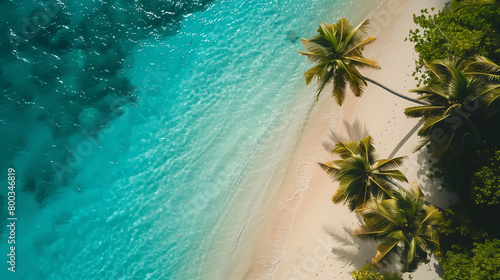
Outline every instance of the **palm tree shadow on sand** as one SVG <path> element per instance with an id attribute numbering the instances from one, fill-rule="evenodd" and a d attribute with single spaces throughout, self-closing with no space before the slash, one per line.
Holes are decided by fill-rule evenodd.
<path id="1" fill-rule="evenodd" d="M 442 209 L 446 209 L 452 204 L 458 202 L 458 196 L 456 193 L 450 192 L 442 187 L 442 180 L 438 178 L 430 176 L 428 175 L 433 174 L 432 167 L 438 160 L 428 150 L 426 146 L 423 149 L 413 154 L 409 155 L 409 159 L 406 163 L 406 170 L 413 170 L 414 174 L 419 182 L 419 185 L 426 196 L 426 200 L 432 204 Z"/>
<path id="2" fill-rule="evenodd" d="M 327 140 L 322 143 L 323 147 L 329 152 L 330 152 L 335 148 L 335 144 L 339 142 L 358 141 L 362 140 L 369 135 L 368 131 L 365 125 L 360 122 L 358 118 L 354 118 L 356 119 L 351 123 L 344 120 L 343 122 L 343 126 L 338 129 L 340 130 L 336 132 L 331 129 Z M 341 129 L 345 129 L 345 133 L 340 133 Z"/>
<path id="3" fill-rule="evenodd" d="M 375 241 L 367 241 L 355 238 L 352 237 L 352 229 L 343 224 L 341 230 L 332 225 L 324 225 L 323 228 L 330 238 L 331 238 L 336 242 L 336 246 L 332 246 L 331 252 L 336 256 L 333 258 L 342 263 L 342 269 L 346 266 L 353 266 L 355 271 L 361 269 L 367 262 L 371 262 L 371 258 L 375 255 L 377 244 Z M 381 269 L 382 272 L 387 271 L 392 274 L 393 272 L 400 273 L 397 268 L 397 266 L 390 266 L 385 268 Z M 356 217 L 361 224 L 363 220 L 357 214 Z"/>

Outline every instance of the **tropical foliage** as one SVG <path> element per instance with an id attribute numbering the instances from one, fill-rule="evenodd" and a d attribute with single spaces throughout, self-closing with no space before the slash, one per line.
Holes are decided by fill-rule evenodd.
<path id="1" fill-rule="evenodd" d="M 429 105 L 410 107 L 404 110 L 407 117 L 415 117 L 424 118 L 424 123 L 418 134 L 424 139 L 417 149 L 432 141 L 433 154 L 440 156 L 450 148 L 457 154 L 461 152 L 466 140 L 477 145 L 480 139 L 478 131 L 472 118 L 479 113 L 479 102 L 485 103 L 488 110 L 492 112 L 496 110 L 498 90 L 495 85 L 485 81 L 489 74 L 484 66 L 480 69 L 481 63 L 460 62 L 452 59 L 445 59 L 430 63 L 424 62 L 429 70 L 431 78 L 427 85 L 413 91 L 422 95 L 419 99 L 427 101 Z M 492 74 L 495 79 L 497 76 Z"/>
<path id="2" fill-rule="evenodd" d="M 500 205 L 500 143 L 493 143 L 488 146 L 488 141 L 494 141 L 498 138 L 498 133 L 489 132 L 491 134 L 485 134 L 482 142 L 478 148 L 472 151 L 467 150 L 458 157 L 450 155 L 444 155 L 438 163 L 433 168 L 433 172 L 432 177 L 437 177 L 444 182 L 443 186 L 451 191 L 460 193 L 463 199 L 476 205 Z"/>
<path id="3" fill-rule="evenodd" d="M 376 37 L 365 38 L 369 27 L 369 20 L 366 20 L 356 27 L 353 27 L 346 18 L 342 18 L 335 24 L 330 24 L 322 23 L 317 30 L 318 34 L 310 39 L 302 39 L 301 41 L 307 50 L 306 52 L 298 51 L 301 54 L 307 56 L 308 60 L 316 64 L 316 65 L 305 73 L 306 84 L 309 84 L 315 78 L 319 84 L 317 91 L 317 95 L 319 95 L 327 83 L 332 82 L 333 86 L 332 94 L 340 106 L 344 102 L 347 83 L 355 96 L 360 96 L 366 83 L 362 76 L 356 68 L 361 68 L 365 67 L 379 69 L 380 67 L 376 61 L 363 57 L 362 52 L 365 46 L 374 42 Z"/>
<path id="4" fill-rule="evenodd" d="M 333 203 L 347 203 L 351 211 L 365 204 L 370 198 L 382 195 L 382 197 L 390 197 L 393 187 L 388 181 L 392 179 L 404 182 L 408 182 L 406 178 L 400 171 L 395 169 L 402 164 L 403 157 L 388 159 L 377 160 L 371 137 L 367 137 L 359 141 L 337 142 L 332 152 L 340 157 L 339 160 L 323 163 L 319 163 L 321 167 L 336 180 L 339 181 L 339 186 L 332 198 Z"/>
<path id="5" fill-rule="evenodd" d="M 454 249 L 446 254 L 446 260 L 443 265 L 444 271 L 443 280 L 462 280 L 466 279 L 471 280 L 491 280 L 500 279 L 500 239 L 494 239 L 492 240 L 487 240 L 483 243 L 474 243 L 474 248 L 470 254 L 469 250 L 455 246 Z"/>
<path id="6" fill-rule="evenodd" d="M 307 85 L 316 78 L 319 84 L 317 91 L 317 99 L 327 83 L 332 82 L 333 86 L 332 95 L 340 106 L 344 103 L 347 84 L 348 84 L 353 94 L 358 98 L 363 92 L 363 88 L 367 85 L 366 80 L 401 98 L 420 104 L 424 103 L 401 94 L 392 90 L 378 82 L 367 77 L 362 76 L 357 68 L 364 68 L 381 69 L 376 61 L 363 57 L 362 53 L 365 47 L 375 41 L 375 37 L 365 38 L 368 30 L 369 20 L 365 20 L 361 24 L 354 28 L 344 17 L 335 24 L 330 24 L 322 23 L 317 30 L 318 34 L 311 39 L 302 39 L 301 41 L 307 50 L 306 52 L 298 51 L 301 54 L 307 56 L 308 60 L 316 64 L 314 67 L 304 73 Z"/>
<path id="7" fill-rule="evenodd" d="M 426 262 L 429 255 L 439 250 L 439 245 L 437 232 L 434 228 L 442 218 L 442 213 L 435 206 L 425 204 L 425 197 L 421 191 L 417 184 L 413 184 L 409 191 L 394 192 L 389 199 L 374 198 L 356 211 L 364 218 L 364 224 L 353 232 L 354 236 L 365 239 L 370 238 L 381 241 L 376 250 L 376 255 L 372 259 L 372 263 L 384 266 L 399 258 L 402 272 L 410 272 L 416 269 L 419 263 Z"/>
<path id="8" fill-rule="evenodd" d="M 432 177 L 436 177 L 443 182 L 442 186 L 449 191 L 455 192 L 459 196 L 460 201 L 450 206 L 444 214 L 444 222 L 439 226 L 441 250 L 445 253 L 455 245 L 472 249 L 473 242 L 482 242 L 489 238 L 500 238 L 500 199 L 498 191 L 500 185 L 495 183 L 496 179 L 495 175 L 500 169 L 500 164 L 496 157 L 496 151 L 500 150 L 499 131 L 492 131 L 483 134 L 483 140 L 477 149 L 466 149 L 458 157 L 446 153 L 433 167 L 433 173 Z M 484 171 L 493 173 L 487 175 Z"/>
<path id="9" fill-rule="evenodd" d="M 421 15 L 414 15 L 414 21 L 420 27 L 411 31 L 409 36 L 409 40 L 415 43 L 415 50 L 419 53 L 419 58 L 416 65 L 416 73 L 425 73 L 425 65 L 424 61 L 433 61 L 450 57 L 460 58 L 464 59 L 478 55 L 485 56 L 498 62 L 500 55 L 497 51 L 499 47 L 500 15 L 500 4 L 496 1 L 489 1 L 477 0 L 475 1 L 452 1 L 451 6 L 446 8 L 433 15 L 428 9 L 423 10 Z M 414 79 L 420 80 L 421 83 L 425 81 L 428 76 L 424 75 L 423 79 L 419 79 L 417 74 Z M 495 2 L 485 6 L 484 2 Z"/>
<path id="10" fill-rule="evenodd" d="M 497 205 L 500 204 L 500 149 L 490 154 L 488 158 L 484 161 L 484 165 L 480 167 L 480 170 L 473 174 L 472 178 L 472 182 L 473 188 L 472 192 L 474 203 L 479 204 Z"/>
<path id="11" fill-rule="evenodd" d="M 463 10 L 467 8 L 472 8 L 483 5 L 493 5 L 495 4 L 495 0 L 463 0 L 461 1 L 454 1 L 454 4 L 452 10 L 454 12 L 458 12 Z"/>
<path id="12" fill-rule="evenodd" d="M 484 107 L 483 112 L 486 117 L 490 117 L 497 113 L 500 109 L 500 66 L 484 56 L 475 56 L 470 62 L 466 74 L 471 76 L 475 79 L 481 79 L 482 85 L 479 90 L 481 95 L 481 105 Z"/>
<path id="13" fill-rule="evenodd" d="M 450 206 L 444 214 L 444 219 L 438 228 L 440 235 L 441 262 L 444 263 L 444 279 L 499 279 L 496 275 L 500 247 L 491 245 L 489 240 L 500 239 L 500 185 L 498 173 L 500 164 L 497 151 L 500 151 L 500 131 L 499 96 L 498 89 L 499 85 L 500 39 L 500 2 L 496 0 L 453 0 L 448 6 L 434 15 L 430 15 L 430 10 L 423 10 L 421 15 L 414 16 L 414 20 L 420 27 L 410 32 L 409 40 L 415 43 L 415 48 L 419 56 L 416 72 L 424 73 L 423 78 L 415 78 L 427 86 L 432 86 L 432 72 L 426 66 L 426 62 L 446 59 L 458 61 L 470 60 L 468 66 L 462 69 L 467 80 L 476 84 L 476 91 L 480 94 L 475 96 L 477 102 L 468 103 L 469 108 L 477 107 L 476 111 L 469 110 L 465 111 L 481 138 L 479 145 L 463 145 L 463 149 L 455 149 L 455 153 L 450 152 L 454 149 L 449 149 L 441 156 L 429 175 L 431 179 L 437 177 L 443 182 L 443 187 L 450 191 L 455 191 L 461 200 Z M 462 136 L 472 144 L 474 131 L 462 116 L 462 128 L 467 129 Z M 429 110 L 420 114 L 424 119 L 433 115 L 443 116 L 442 112 Z M 430 137 L 444 138 L 434 126 L 434 133 L 430 132 Z M 484 248 L 488 248 L 488 254 L 476 254 Z M 474 261 L 475 256 L 481 256 Z"/>
<path id="14" fill-rule="evenodd" d="M 352 280 L 404 280 L 401 276 L 396 273 L 392 273 L 392 274 L 386 271 L 384 274 L 381 274 L 376 267 L 369 263 L 367 263 L 358 271 L 351 272 Z"/>

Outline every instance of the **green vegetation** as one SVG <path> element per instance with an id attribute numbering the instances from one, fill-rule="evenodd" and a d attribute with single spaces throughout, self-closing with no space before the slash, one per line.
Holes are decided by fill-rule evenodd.
<path id="1" fill-rule="evenodd" d="M 391 274 L 387 271 L 383 274 L 380 273 L 376 267 L 369 263 L 367 263 L 358 271 L 351 272 L 352 280 L 404 280 L 401 276 L 396 273 Z"/>
<path id="2" fill-rule="evenodd" d="M 477 123 L 483 121 L 483 116 L 489 116 L 498 111 L 498 102 L 500 95 L 496 84 L 491 82 L 499 79 L 497 65 L 483 57 L 477 57 L 472 61 L 459 61 L 455 59 L 449 59 L 438 60 L 432 63 L 424 62 L 430 73 L 430 78 L 424 87 L 412 91 L 422 95 L 419 99 L 426 101 L 429 105 L 410 107 L 405 109 L 405 114 L 409 117 L 418 117 L 424 119 L 424 124 L 417 134 L 423 138 L 422 143 L 415 149 L 418 150 L 430 143 L 434 155 L 439 157 L 449 150 L 455 154 L 459 154 L 463 151 L 465 143 L 476 147 L 481 139 L 477 127 Z"/>
<path id="3" fill-rule="evenodd" d="M 424 73 L 425 67 L 424 61 L 433 61 L 451 57 L 464 59 L 478 55 L 488 57 L 496 61 L 500 58 L 500 54 L 495 51 L 499 48 L 498 40 L 499 42 L 498 32 L 500 29 L 500 6 L 497 1 L 488 1 L 495 4 L 484 5 L 484 1 L 452 1 L 450 8 L 445 8 L 432 16 L 428 9 L 423 10 L 421 15 L 414 15 L 414 21 L 421 27 L 414 30 L 410 31 L 409 40 L 415 43 L 415 49 L 419 54 L 419 59 L 417 65 L 416 73 Z M 428 76 L 424 75 L 420 82 L 424 82 Z"/>
<path id="4" fill-rule="evenodd" d="M 354 230 L 354 236 L 360 238 L 370 238 L 381 241 L 376 250 L 376 254 L 372 261 L 375 264 L 388 265 L 397 257 L 401 263 L 401 272 L 409 272 L 414 271 L 420 262 L 428 262 L 428 256 L 433 253 L 439 250 L 438 234 L 434 228 L 442 218 L 442 213 L 431 205 L 425 205 L 425 197 L 421 191 L 417 184 L 413 184 L 409 191 L 393 192 L 390 199 L 373 199 L 369 201 L 362 207 L 357 210 L 364 219 L 364 224 L 359 228 Z"/>
<path id="5" fill-rule="evenodd" d="M 475 172 L 472 176 L 472 187 L 473 185 L 472 194 L 472 198 L 475 204 L 481 204 L 496 205 L 500 204 L 500 169 L 497 167 L 500 167 L 500 150 L 495 150 L 497 151 L 492 151 L 486 155 L 480 155 L 485 151 L 478 151 L 478 157 L 482 158 L 487 157 L 485 161 L 483 166 L 479 167 L 479 171 Z"/>
<path id="6" fill-rule="evenodd" d="M 391 179 L 408 182 L 403 173 L 395 168 L 402 164 L 403 158 L 377 160 L 375 156 L 375 149 L 372 144 L 371 137 L 367 137 L 359 141 L 337 142 L 332 152 L 341 158 L 332 162 L 320 163 L 321 168 L 339 182 L 339 186 L 332 199 L 334 203 L 347 202 L 350 209 L 354 210 L 362 216 L 364 223 L 360 228 L 354 230 L 353 236 L 363 239 L 375 239 L 381 242 L 377 247 L 375 257 L 371 259 L 374 264 L 385 266 L 398 259 L 403 273 L 415 270 L 419 263 L 427 261 L 429 255 L 438 251 L 439 247 L 438 236 L 435 227 L 442 217 L 442 213 L 431 205 L 426 205 L 425 198 L 419 187 L 415 183 L 408 191 L 396 188 Z M 371 276 L 360 271 L 358 276 L 375 277 L 376 273 Z"/>
<path id="7" fill-rule="evenodd" d="M 421 28 L 410 32 L 409 40 L 416 43 L 415 48 L 420 55 L 416 71 L 426 74 L 419 81 L 424 84 L 423 90 L 415 90 L 422 94 L 421 98 L 434 105 L 455 103 L 442 112 L 443 108 L 408 108 L 405 113 L 411 117 L 423 117 L 426 121 L 419 134 L 430 144 L 428 146 L 440 160 L 432 167 L 433 173 L 428 177 L 441 179 L 445 188 L 458 194 L 461 200 L 445 211 L 443 223 L 439 226 L 441 251 L 441 260 L 444 270 L 444 279 L 500 279 L 500 248 L 499 243 L 500 231 L 500 117 L 498 113 L 500 105 L 500 68 L 495 62 L 500 62 L 500 2 L 491 0 L 452 1 L 451 5 L 431 16 L 428 10 L 423 10 L 421 16 L 414 16 L 414 20 Z M 442 125 L 433 125 L 430 120 L 440 120 L 445 116 L 451 118 L 458 113 L 448 110 L 453 106 L 462 107 L 457 123 L 448 122 L 449 127 Z M 440 143 L 429 138 L 429 133 L 440 128 L 441 135 L 436 136 L 447 140 Z M 442 75 L 443 64 L 451 65 L 446 67 L 448 74 Z M 438 98 L 431 102 L 429 93 Z M 444 100 L 431 91 L 441 94 Z M 441 60 L 433 64 L 425 62 Z M 440 69 L 433 71 L 437 63 Z M 453 61 L 456 63 L 443 63 L 443 61 Z M 463 94 L 458 94 L 458 90 L 463 90 Z"/>
<path id="8" fill-rule="evenodd" d="M 358 26 L 354 28 L 344 17 L 335 24 L 330 24 L 322 23 L 317 30 L 319 34 L 310 39 L 302 39 L 301 41 L 308 52 L 298 52 L 306 56 L 309 60 L 317 65 L 304 73 L 307 85 L 315 78 L 319 81 L 319 86 L 317 91 L 319 95 L 327 83 L 333 82 L 333 90 L 332 94 L 335 98 L 338 104 L 341 106 L 345 98 L 346 84 L 348 83 L 352 91 L 355 96 L 360 96 L 366 83 L 361 75 L 356 68 L 359 67 L 380 68 L 377 62 L 363 57 L 362 52 L 365 46 L 374 42 L 375 37 L 365 38 L 370 23 L 367 19 Z"/>
<path id="9" fill-rule="evenodd" d="M 455 246 L 452 251 L 448 252 L 446 260 L 443 265 L 444 271 L 443 280 L 461 280 L 465 279 L 476 280 L 491 280 L 500 279 L 500 239 L 494 239 L 492 240 L 486 240 L 482 243 L 474 243 L 474 248 L 471 253 L 466 249 Z"/>
<path id="10" fill-rule="evenodd" d="M 351 90 L 356 97 L 362 96 L 363 88 L 367 85 L 366 81 L 369 81 L 402 98 L 418 103 L 423 104 L 419 101 L 407 97 L 391 90 L 377 82 L 361 75 L 356 68 L 365 68 L 380 69 L 379 65 L 376 61 L 365 58 L 362 53 L 365 47 L 375 41 L 375 37 L 370 37 L 365 39 L 369 26 L 369 20 L 365 20 L 358 26 L 354 28 L 347 19 L 343 18 L 335 24 L 330 24 L 322 23 L 317 30 L 318 34 L 310 39 L 302 39 L 301 41 L 308 52 L 297 51 L 301 54 L 307 56 L 308 60 L 316 64 L 313 68 L 304 73 L 306 84 L 309 84 L 315 78 L 319 84 L 317 91 L 317 97 L 319 95 L 327 83 L 332 82 L 333 86 L 332 95 L 341 107 L 345 98 L 346 87 L 348 83 Z"/>
<path id="11" fill-rule="evenodd" d="M 339 155 L 341 159 L 332 162 L 320 163 L 320 167 L 339 182 L 339 187 L 331 199 L 335 203 L 347 203 L 351 211 L 363 205 L 373 197 L 381 196 L 386 198 L 390 197 L 393 187 L 388 180 L 393 179 L 404 182 L 408 182 L 406 178 L 399 170 L 394 169 L 402 164 L 403 158 L 387 159 L 377 160 L 375 156 L 375 148 L 373 147 L 371 137 L 369 136 L 360 141 L 338 142 L 331 153 Z"/>
<path id="12" fill-rule="evenodd" d="M 458 156 L 447 154 L 443 155 L 433 169 L 436 170 L 433 175 L 443 181 L 443 187 L 458 194 L 461 201 L 447 209 L 444 216 L 444 222 L 439 229 L 441 233 L 441 248 L 444 255 L 455 245 L 466 248 L 472 249 L 474 242 L 483 242 L 488 238 L 500 238 L 500 208 L 498 192 L 499 186 L 496 176 L 481 176 L 488 172 L 495 175 L 500 169 L 500 163 L 497 157 L 497 151 L 500 151 L 499 134 L 497 130 L 490 130 L 482 134 L 482 140 L 478 148 L 467 148 Z"/>

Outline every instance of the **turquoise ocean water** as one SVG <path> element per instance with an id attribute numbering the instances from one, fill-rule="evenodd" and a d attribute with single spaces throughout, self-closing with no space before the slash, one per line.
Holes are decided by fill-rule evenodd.
<path id="1" fill-rule="evenodd" d="M 29 1 L 5 1 L 0 4 L 0 16 L 6 20 L 1 24 L 0 105 L 0 167 L 2 226 L 0 279 L 223 279 L 232 255 L 217 251 L 213 244 L 223 235 L 229 247 L 236 246 L 251 212 L 263 205 L 277 186 L 269 184 L 269 179 L 284 170 L 312 106 L 314 93 L 305 87 L 302 74 L 310 66 L 295 50 L 301 47 L 299 38 L 311 36 L 321 21 L 332 22 L 347 14 L 357 22 L 373 11 L 362 1 L 303 0 L 165 1 L 142 0 L 138 1 L 47 1 L 35 2 Z M 7 170 L 10 166 L 16 169 L 16 273 L 7 272 Z"/>

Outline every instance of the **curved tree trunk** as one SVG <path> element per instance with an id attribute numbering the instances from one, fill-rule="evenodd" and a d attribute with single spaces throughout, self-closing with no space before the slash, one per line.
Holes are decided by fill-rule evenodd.
<path id="1" fill-rule="evenodd" d="M 411 98 L 396 92 L 381 84 L 376 81 L 364 76 L 362 77 L 367 81 L 372 83 L 378 86 L 395 95 L 402 98 L 412 102 L 417 103 L 423 105 L 427 105 L 429 104 L 422 101 Z"/>

